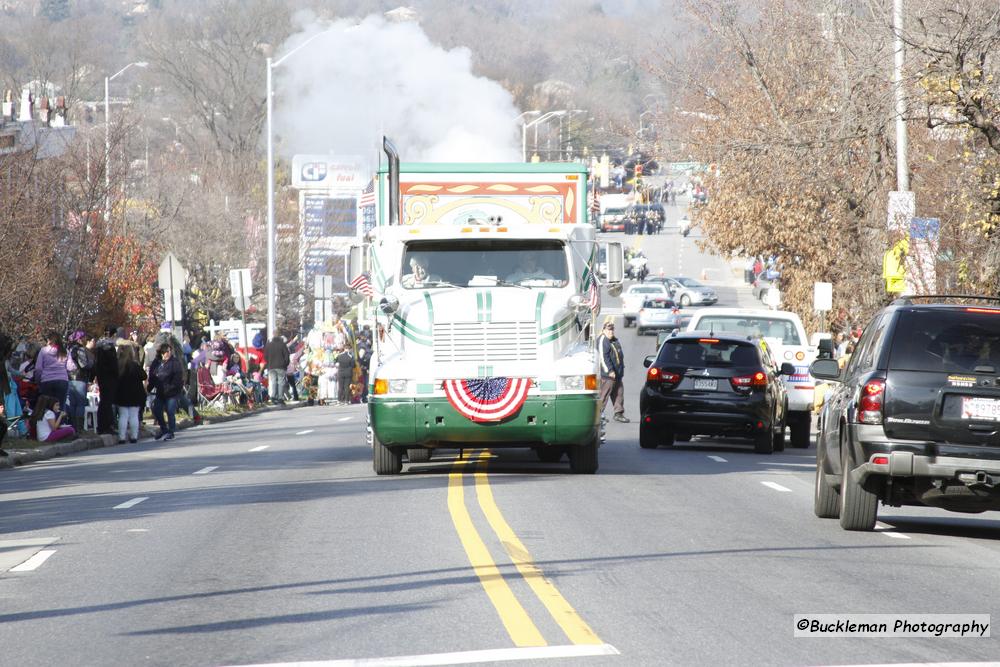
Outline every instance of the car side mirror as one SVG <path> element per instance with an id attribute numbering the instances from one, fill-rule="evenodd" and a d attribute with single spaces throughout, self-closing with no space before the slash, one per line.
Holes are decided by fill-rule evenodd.
<path id="1" fill-rule="evenodd" d="M 837 361 L 832 359 L 820 359 L 813 362 L 810 367 L 810 373 L 814 378 L 831 381 L 839 382 L 841 378 L 841 370 Z"/>
<path id="2" fill-rule="evenodd" d="M 654 362 L 657 356 L 653 355 L 649 355 L 644 358 L 643 364 L 645 368 L 649 368 Z"/>
<path id="3" fill-rule="evenodd" d="M 779 374 L 782 375 L 790 376 L 795 374 L 795 366 L 788 362 L 783 362 L 780 367 Z"/>

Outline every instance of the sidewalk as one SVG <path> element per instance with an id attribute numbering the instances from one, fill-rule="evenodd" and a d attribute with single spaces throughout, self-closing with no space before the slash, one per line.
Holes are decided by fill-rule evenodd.
<path id="1" fill-rule="evenodd" d="M 16 445 L 24 440 L 16 438 L 6 438 L 4 444 L 9 456 L 0 458 L 0 469 L 14 467 L 92 449 L 117 446 L 118 442 L 117 435 L 100 435 L 87 431 L 74 440 L 19 449 Z M 251 411 L 202 417 L 201 425 L 234 421 L 265 412 L 294 409 L 308 405 L 304 400 L 277 405 L 265 404 Z M 192 419 L 186 416 L 177 420 L 177 430 L 184 430 L 195 426 Z M 140 424 L 140 441 L 152 439 L 151 433 Z"/>

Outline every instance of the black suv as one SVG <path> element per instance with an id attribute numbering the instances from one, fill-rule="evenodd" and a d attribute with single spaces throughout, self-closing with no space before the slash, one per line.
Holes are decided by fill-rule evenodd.
<path id="1" fill-rule="evenodd" d="M 692 435 L 722 435 L 752 438 L 756 453 L 769 453 L 784 450 L 788 398 L 778 375 L 795 373 L 794 367 L 788 363 L 776 366 L 763 340 L 741 336 L 692 331 L 675 334 L 666 339 L 657 354 L 646 357 L 647 379 L 640 395 L 640 448 L 649 449 L 690 439 Z"/>
<path id="2" fill-rule="evenodd" d="M 980 297 L 915 297 L 895 301 L 870 321 L 846 367 L 841 372 L 835 360 L 816 360 L 809 371 L 815 378 L 835 382 L 826 397 L 819 424 L 814 510 L 819 518 L 838 518 L 844 530 L 872 530 L 876 521 L 878 500 L 889 506 L 924 505 L 960 512 L 978 512 L 1000 509 L 1000 391 L 1000 299 Z"/>

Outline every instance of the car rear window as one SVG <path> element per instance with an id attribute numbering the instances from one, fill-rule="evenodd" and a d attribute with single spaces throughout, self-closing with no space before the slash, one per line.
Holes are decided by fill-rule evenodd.
<path id="1" fill-rule="evenodd" d="M 672 309 L 676 307 L 673 301 L 665 299 L 646 299 L 643 304 L 643 307 L 649 309 Z"/>
<path id="2" fill-rule="evenodd" d="M 761 316 L 707 315 L 698 320 L 697 330 L 711 331 L 717 333 L 734 333 L 748 336 L 774 338 L 780 339 L 783 345 L 803 345 L 794 321 L 782 318 Z"/>
<path id="3" fill-rule="evenodd" d="M 906 311 L 900 313 L 895 329 L 889 361 L 889 369 L 902 370 L 953 372 L 971 372 L 978 366 L 991 366 L 1000 371 L 1000 309 L 980 308 L 959 308 L 955 309 L 933 309 Z"/>
<path id="4" fill-rule="evenodd" d="M 657 359 L 657 364 L 668 367 L 677 366 L 697 367 L 714 366 L 751 366 L 758 367 L 762 365 L 755 345 L 747 343 L 720 341 L 716 339 L 668 339 L 662 347 Z"/>
<path id="5" fill-rule="evenodd" d="M 647 287 L 633 287 L 629 289 L 629 294 L 654 294 L 652 293 L 661 294 L 665 292 L 664 288 L 660 286 L 651 286 Z"/>

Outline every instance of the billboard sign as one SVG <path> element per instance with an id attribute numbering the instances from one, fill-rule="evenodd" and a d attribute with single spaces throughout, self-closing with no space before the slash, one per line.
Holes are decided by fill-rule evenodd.
<path id="1" fill-rule="evenodd" d="M 292 186 L 298 189 L 315 190 L 361 190 L 370 179 L 370 173 L 365 159 L 360 156 L 300 155 L 293 156 L 292 169 Z"/>

